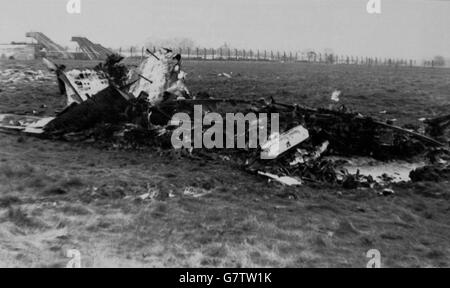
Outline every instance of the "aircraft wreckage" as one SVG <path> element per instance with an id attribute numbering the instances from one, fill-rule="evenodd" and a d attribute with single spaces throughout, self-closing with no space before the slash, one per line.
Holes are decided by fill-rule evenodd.
<path id="1" fill-rule="evenodd" d="M 288 185 L 301 185 L 307 183 L 326 183 L 347 188 L 366 187 L 377 187 L 384 189 L 393 182 L 410 181 L 434 181 L 450 178 L 448 138 L 438 137 L 439 141 L 431 137 L 444 135 L 444 131 L 449 125 L 449 116 L 426 120 L 430 136 L 382 122 L 342 108 L 330 109 L 313 108 L 295 104 L 278 103 L 272 99 L 262 99 L 255 101 L 228 99 L 216 99 L 205 93 L 191 94 L 185 84 L 185 74 L 181 69 L 181 56 L 167 49 L 155 52 L 147 51 L 149 55 L 133 70 L 121 63 L 123 59 L 120 55 L 110 55 L 105 62 L 92 69 L 66 71 L 65 67 L 43 59 L 49 70 L 56 74 L 60 90 L 67 98 L 67 107 L 55 117 L 42 117 L 11 115 L 0 115 L 0 129 L 9 131 L 13 130 L 42 137 L 70 141 L 85 141 L 106 143 L 117 147 L 128 148 L 155 147 L 169 153 L 175 151 L 187 157 L 198 157 L 231 161 L 251 173 Z M 252 125 L 244 125 L 245 129 L 233 129 L 233 134 L 218 135 L 230 143 L 237 143 L 239 137 L 246 139 L 245 145 L 232 149 L 222 149 L 216 146 L 212 149 L 174 148 L 171 141 L 175 130 L 179 128 L 183 121 L 174 121 L 174 116 L 178 113 L 194 116 L 196 107 L 201 107 L 201 114 L 214 113 L 226 117 L 227 113 L 242 113 L 277 114 L 279 118 L 279 133 L 269 134 L 267 141 L 262 141 L 252 150 L 249 139 Z M 194 143 L 199 130 L 193 122 L 191 134 L 182 141 Z M 204 134 L 217 123 L 202 123 L 200 133 Z"/>

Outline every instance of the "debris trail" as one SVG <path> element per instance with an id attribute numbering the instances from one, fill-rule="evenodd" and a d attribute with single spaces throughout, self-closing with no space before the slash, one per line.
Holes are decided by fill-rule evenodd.
<path id="1" fill-rule="evenodd" d="M 340 185 L 345 188 L 370 187 L 382 187 L 387 189 L 383 194 L 392 194 L 385 186 L 393 182 L 406 181 L 423 178 L 421 172 L 428 163 L 424 159 L 432 157 L 437 163 L 445 153 L 450 154 L 446 145 L 428 136 L 349 111 L 345 107 L 334 105 L 331 109 L 315 108 L 294 104 L 277 103 L 273 98 L 255 101 L 227 99 L 215 99 L 204 92 L 192 97 L 184 83 L 186 74 L 181 69 L 181 56 L 169 50 L 162 50 L 151 54 L 134 70 L 130 71 L 120 63 L 123 58 L 117 55 L 110 55 L 104 64 L 100 64 L 93 70 L 78 71 L 74 70 L 66 72 L 65 67 L 46 62 L 49 70 L 54 71 L 65 87 L 69 106 L 54 119 L 46 118 L 37 118 L 10 123 L 10 115 L 0 115 L 0 128 L 10 129 L 39 134 L 44 137 L 76 141 L 86 140 L 109 143 L 118 147 L 155 147 L 172 153 L 206 159 L 227 159 L 249 172 L 267 177 L 282 184 L 295 186 L 313 182 Z M 280 131 L 268 139 L 259 140 L 256 146 L 251 148 L 249 136 L 253 130 L 250 120 L 243 130 L 229 134 L 222 130 L 223 138 L 237 144 L 241 136 L 245 136 L 244 147 L 228 149 L 203 149 L 183 148 L 174 152 L 171 140 L 174 132 L 183 122 L 173 120 L 174 115 L 184 111 L 192 120 L 197 105 L 202 107 L 201 117 L 213 112 L 224 119 L 227 113 L 255 113 L 268 115 L 274 113 L 279 116 Z M 430 122 L 443 129 L 448 126 L 446 117 Z M 194 143 L 195 125 L 190 125 L 190 135 L 185 140 L 189 143 Z M 203 137 L 213 124 L 201 126 L 200 132 Z M 335 91 L 332 96 L 333 101 L 338 102 L 341 92 Z M 407 160 L 413 163 L 409 165 L 393 160 Z M 383 162 L 368 161 L 360 163 L 368 158 Z M 260 123 L 255 121 L 259 131 Z"/>

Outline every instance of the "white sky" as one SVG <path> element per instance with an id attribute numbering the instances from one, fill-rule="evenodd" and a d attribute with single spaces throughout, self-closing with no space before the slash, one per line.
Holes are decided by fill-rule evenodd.
<path id="1" fill-rule="evenodd" d="M 382 0 L 382 15 L 369 15 L 366 10 L 367 0 L 82 0 L 82 13 L 78 15 L 67 14 L 66 8 L 67 0 L 0 0 L 0 43 L 25 40 L 24 34 L 28 31 L 40 31 L 64 46 L 71 46 L 71 36 L 80 35 L 108 47 L 117 47 L 144 44 L 146 39 L 157 38 L 189 37 L 201 46 L 217 47 L 227 41 L 232 47 L 255 49 L 305 50 L 309 48 L 322 51 L 328 47 L 339 54 L 380 57 L 398 57 L 419 59 L 440 54 L 450 58 L 450 0 Z"/>

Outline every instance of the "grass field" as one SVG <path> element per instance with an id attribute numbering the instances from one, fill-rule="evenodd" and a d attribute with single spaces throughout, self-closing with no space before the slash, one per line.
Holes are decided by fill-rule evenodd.
<path id="1" fill-rule="evenodd" d="M 366 252 L 371 249 L 380 249 L 383 267 L 450 267 L 450 208 L 448 183 L 394 184 L 395 196 L 381 197 L 370 189 L 344 190 L 321 186 L 293 188 L 280 186 L 246 173 L 222 161 L 194 160 L 160 154 L 155 151 L 125 151 L 100 147 L 87 143 L 66 143 L 0 133 L 0 267 L 64 267 L 69 260 L 65 254 L 68 249 L 79 249 L 84 267 L 300 267 L 366 267 Z M 216 97 L 254 99 L 271 96 L 282 102 L 328 107 L 331 92 L 335 89 L 343 91 L 342 103 L 354 110 L 381 119 L 398 119 L 398 123 L 420 125 L 419 118 L 448 113 L 450 105 L 450 69 L 436 69 L 268 63 L 185 62 L 184 69 L 188 74 L 187 84 L 193 94 L 204 90 Z M 59 95 L 56 81 L 0 86 L 0 112 L 52 115 L 65 104 L 65 99 Z M 45 70 L 38 62 L 0 62 L 0 69 L 22 67 Z M 157 193 L 156 200 L 141 200 L 137 197 L 146 193 Z M 202 197 L 193 197 L 183 193 L 187 189 L 207 194 Z M 94 66 L 92 62 L 72 63 L 68 66 Z M 234 72 L 232 79 L 220 78 L 217 74 Z"/>

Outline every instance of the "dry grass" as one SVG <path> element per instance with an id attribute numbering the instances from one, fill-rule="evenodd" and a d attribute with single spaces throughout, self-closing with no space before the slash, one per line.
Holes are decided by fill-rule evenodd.
<path id="1" fill-rule="evenodd" d="M 96 267 L 365 267 L 367 260 L 364 254 L 371 249 L 380 249 L 382 256 L 382 265 L 388 267 L 427 267 L 450 266 L 450 231 L 448 195 L 448 183 L 424 183 L 394 186 L 395 197 L 380 197 L 372 190 L 338 190 L 325 187 L 288 188 L 269 184 L 262 179 L 245 173 L 220 161 L 200 161 L 162 157 L 150 152 L 103 150 L 87 144 L 67 143 L 2 134 L 0 144 L 0 267 L 64 267 L 68 260 L 65 255 L 68 248 L 81 250 L 83 266 Z M 334 89 L 342 89 L 344 103 L 369 115 L 380 116 L 379 111 L 388 110 L 386 117 L 408 122 L 448 110 L 450 85 L 449 70 L 395 69 L 360 67 L 278 64 L 206 63 L 187 62 L 185 69 L 189 74 L 189 86 L 194 93 L 205 89 L 217 97 L 234 97 L 255 98 L 271 96 L 283 101 L 323 106 Z M 57 95 L 57 85 L 30 86 L 0 92 L 0 112 L 28 112 L 46 103 L 43 113 L 50 115 L 65 102 Z M 188 186 L 211 192 L 199 199 L 182 194 Z M 148 193 L 149 189 L 161 195 L 154 200 L 136 200 L 138 196 Z M 231 79 L 218 78 L 217 73 L 232 72 L 235 76 Z"/>

